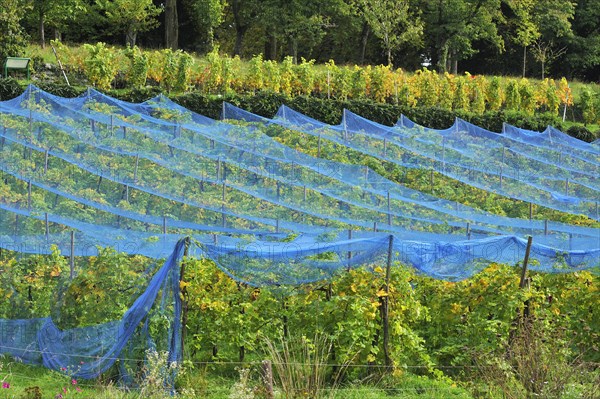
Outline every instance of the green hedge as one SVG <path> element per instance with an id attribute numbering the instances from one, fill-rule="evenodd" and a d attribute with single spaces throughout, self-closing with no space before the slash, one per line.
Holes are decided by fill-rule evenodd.
<path id="1" fill-rule="evenodd" d="M 174 101 L 200 114 L 216 119 L 220 118 L 223 100 L 229 102 L 251 112 L 271 118 L 276 112 L 280 105 L 285 104 L 302 113 L 329 124 L 340 124 L 343 109 L 345 108 L 366 118 L 387 125 L 393 125 L 402 113 L 418 124 L 438 129 L 446 128 L 452 125 L 456 116 L 489 130 L 499 132 L 504 122 L 527 129 L 541 131 L 549 125 L 562 129 L 561 119 L 549 113 L 539 113 L 532 116 L 520 112 L 508 111 L 487 112 L 481 115 L 468 112 L 456 112 L 434 107 L 411 107 L 380 103 L 369 100 L 340 100 L 303 96 L 290 97 L 278 93 L 260 92 L 254 95 L 245 95 L 229 94 L 224 96 L 203 94 L 196 92 L 173 96 Z M 141 102 L 160 93 L 160 89 L 154 87 L 145 89 L 125 90 L 110 90 L 107 94 L 126 101 Z M 39 87 L 53 94 L 66 97 L 73 97 L 85 92 L 85 88 L 52 83 L 39 83 Z M 14 98 L 24 90 L 15 79 L 0 79 L 0 101 Z M 594 135 L 579 135 L 575 137 L 591 141 Z"/>

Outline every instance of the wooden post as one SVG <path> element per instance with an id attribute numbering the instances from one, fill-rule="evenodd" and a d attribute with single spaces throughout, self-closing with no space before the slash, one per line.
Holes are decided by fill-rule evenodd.
<path id="1" fill-rule="evenodd" d="M 388 190 L 387 195 L 387 221 L 389 226 L 393 225 L 392 224 L 390 206 L 390 194 Z"/>
<path id="2" fill-rule="evenodd" d="M 391 360 L 389 348 L 389 285 L 391 273 L 393 250 L 393 245 L 394 235 L 389 235 L 389 242 L 387 258 L 385 282 L 384 289 L 385 295 L 381 297 L 381 306 L 383 329 L 383 347 L 385 363 L 386 367 L 390 367 L 392 363 Z"/>
<path id="3" fill-rule="evenodd" d="M 278 180 L 276 183 L 276 189 L 277 201 L 281 200 L 280 199 L 280 185 Z"/>
<path id="4" fill-rule="evenodd" d="M 445 137 L 443 137 L 442 144 L 442 172 L 445 172 Z"/>
<path id="5" fill-rule="evenodd" d="M 223 181 L 222 188 L 222 204 L 221 208 L 222 218 L 222 227 L 225 227 L 226 225 L 225 205 L 226 197 L 226 187 L 224 182 Z"/>
<path id="6" fill-rule="evenodd" d="M 135 159 L 134 176 L 133 178 L 134 184 L 137 184 L 138 167 L 139 165 L 139 154 L 137 154 Z"/>
<path id="7" fill-rule="evenodd" d="M 349 229 L 348 232 L 348 239 L 351 240 L 352 238 L 352 229 Z M 347 257 L 348 255 L 348 260 L 352 259 L 352 252 L 350 251 L 348 251 Z"/>
<path id="8" fill-rule="evenodd" d="M 48 240 L 49 238 L 49 225 L 48 214 L 46 211 L 45 216 L 45 239 Z"/>
<path id="9" fill-rule="evenodd" d="M 377 226 L 377 222 L 375 221 L 373 225 L 373 231 L 376 232 L 378 231 Z"/>
<path id="10" fill-rule="evenodd" d="M 129 186 L 127 185 L 125 185 L 125 199 L 128 204 L 129 202 Z"/>
<path id="11" fill-rule="evenodd" d="M 49 151 L 47 150 L 45 150 L 44 168 L 44 174 L 46 174 L 48 170 L 48 159 Z"/>
<path id="12" fill-rule="evenodd" d="M 270 360 L 263 360 L 262 363 L 262 371 L 265 391 L 265 395 L 266 399 L 274 399 L 273 381 L 272 364 Z"/>
<path id="13" fill-rule="evenodd" d="M 321 134 L 319 134 L 318 139 L 318 148 L 317 157 L 320 158 L 321 156 Z"/>
<path id="14" fill-rule="evenodd" d="M 103 179 L 102 174 L 101 172 L 98 180 L 97 187 L 96 191 L 99 193 L 100 191 L 100 187 Z"/>
<path id="15" fill-rule="evenodd" d="M 28 182 L 28 201 L 27 199 L 28 206 L 28 210 L 30 213 L 31 209 L 31 204 L 32 188 L 32 184 L 30 179 Z"/>
<path id="16" fill-rule="evenodd" d="M 533 217 L 533 205 L 530 201 L 529 206 L 529 220 L 531 221 Z"/>
<path id="17" fill-rule="evenodd" d="M 344 117 L 343 124 L 344 129 L 343 132 L 342 139 L 346 141 L 348 140 L 348 135 L 346 122 Z"/>
<path id="18" fill-rule="evenodd" d="M 182 355 L 183 354 L 185 346 L 184 347 L 186 336 L 186 327 L 188 315 L 188 295 L 186 285 L 181 283 L 186 282 L 184 281 L 186 263 L 189 253 L 190 237 L 185 237 L 184 250 L 183 258 L 181 262 L 180 275 L 180 290 L 182 301 L 182 310 L 181 321 L 182 325 L 181 346 Z"/>
<path id="19" fill-rule="evenodd" d="M 216 174 L 216 179 L 217 181 L 220 180 L 221 172 L 221 163 L 220 156 L 217 161 Z"/>
<path id="20" fill-rule="evenodd" d="M 51 42 L 51 47 L 56 58 L 60 69 L 65 80 L 68 86 L 70 86 L 70 84 L 63 66 L 52 43 Z"/>
<path id="21" fill-rule="evenodd" d="M 569 248 L 570 252 L 572 250 L 572 246 L 573 234 L 571 233 L 569 233 Z"/>
<path id="22" fill-rule="evenodd" d="M 548 227 L 548 220 L 545 220 L 544 223 L 544 235 L 548 235 L 549 232 Z"/>
<path id="23" fill-rule="evenodd" d="M 471 238 L 471 233 L 470 224 L 471 223 L 467 222 L 466 227 L 466 235 L 468 240 L 472 239 Z"/>
<path id="24" fill-rule="evenodd" d="M 70 277 L 71 281 L 74 277 L 75 259 L 74 251 L 75 247 L 74 231 L 71 231 L 70 240 Z"/>
<path id="25" fill-rule="evenodd" d="M 520 282 L 519 287 L 521 288 L 525 288 L 526 282 L 526 278 L 530 253 L 532 242 L 532 236 L 529 236 L 528 239 L 525 255 L 523 262 L 523 264 Z"/>

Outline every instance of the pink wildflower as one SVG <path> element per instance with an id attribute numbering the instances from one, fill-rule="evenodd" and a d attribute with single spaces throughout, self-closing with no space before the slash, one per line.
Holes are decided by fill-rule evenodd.
<path id="1" fill-rule="evenodd" d="M 4 389 L 8 389 L 10 388 L 10 384 L 7 382 L 3 381 L 2 384 L 2 388 Z"/>
<path id="2" fill-rule="evenodd" d="M 72 385 L 76 385 L 77 383 L 78 382 L 74 379 L 71 380 Z"/>
<path id="3" fill-rule="evenodd" d="M 68 370 L 64 367 L 61 367 L 62 372 L 63 371 L 64 371 Z"/>

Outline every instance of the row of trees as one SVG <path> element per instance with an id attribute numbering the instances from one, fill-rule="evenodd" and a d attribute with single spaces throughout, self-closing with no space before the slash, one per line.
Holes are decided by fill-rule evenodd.
<path id="1" fill-rule="evenodd" d="M 456 72 L 460 69 L 477 73 L 488 72 L 522 75 L 532 74 L 543 75 L 550 71 L 556 75 L 577 76 L 596 80 L 600 71 L 600 0 L 228 0 L 22 0 L 0 0 L 1 20 L 11 20 L 44 45 L 50 30 L 54 37 L 64 36 L 62 40 L 123 42 L 131 46 L 137 43 L 147 47 L 182 48 L 201 52 L 210 51 L 217 45 L 232 55 L 248 57 L 262 52 L 266 59 L 281 59 L 286 56 L 312 58 L 321 61 L 332 59 L 339 63 L 385 63 L 408 68 L 430 63 L 441 71 Z"/>

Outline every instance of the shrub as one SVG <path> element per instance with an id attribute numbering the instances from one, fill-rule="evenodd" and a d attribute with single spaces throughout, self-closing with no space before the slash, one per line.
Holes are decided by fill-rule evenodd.
<path id="1" fill-rule="evenodd" d="M 593 133 L 584 126 L 572 126 L 565 132 L 571 136 L 583 141 L 590 142 L 595 140 L 595 134 Z"/>
<path id="2" fill-rule="evenodd" d="M 593 124 L 597 122 L 599 118 L 597 97 L 593 91 L 588 88 L 586 88 L 581 91 L 580 104 L 584 124 Z"/>
<path id="3" fill-rule="evenodd" d="M 149 62 L 147 54 L 143 52 L 136 46 L 129 48 L 125 51 L 125 55 L 130 59 L 130 65 L 127 74 L 127 81 L 130 87 L 135 88 L 139 88 L 145 86 L 149 68 Z"/>
<path id="4" fill-rule="evenodd" d="M 16 97 L 22 93 L 23 91 L 22 87 L 19 84 L 14 78 L 10 77 L 6 79 L 0 79 L 0 100 L 4 101 Z"/>
<path id="5" fill-rule="evenodd" d="M 113 81 L 117 73 L 116 53 L 114 49 L 108 48 L 105 43 L 99 41 L 96 45 L 84 44 L 84 48 L 88 51 L 88 56 L 84 62 L 85 68 L 85 74 L 91 84 L 102 90 L 110 89 L 112 81 Z"/>

